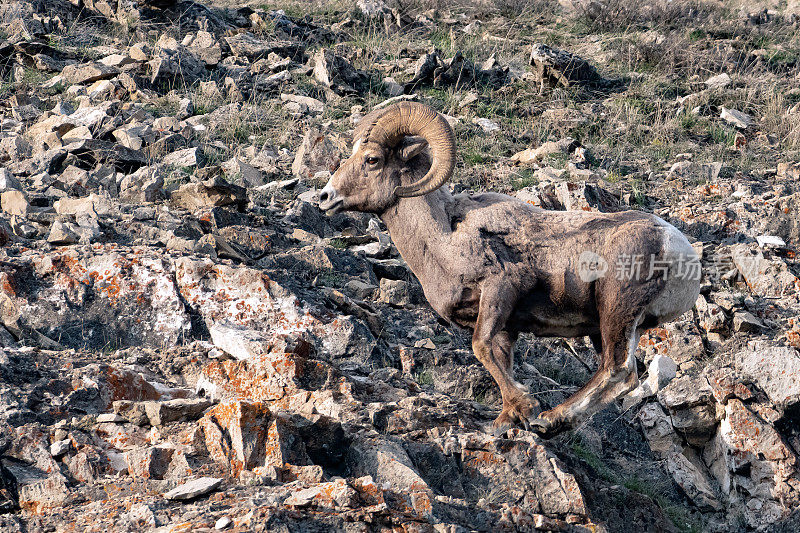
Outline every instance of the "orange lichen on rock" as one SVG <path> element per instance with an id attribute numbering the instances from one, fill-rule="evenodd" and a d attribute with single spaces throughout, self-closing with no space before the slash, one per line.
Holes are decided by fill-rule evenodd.
<path id="1" fill-rule="evenodd" d="M 251 470 L 256 467 L 264 465 L 267 439 L 267 427 L 271 414 L 269 409 L 265 403 L 254 401 L 230 400 L 222 402 L 210 410 L 199 422 L 204 431 L 206 448 L 214 460 L 228 466 L 231 475 L 237 475 L 243 470 Z"/>

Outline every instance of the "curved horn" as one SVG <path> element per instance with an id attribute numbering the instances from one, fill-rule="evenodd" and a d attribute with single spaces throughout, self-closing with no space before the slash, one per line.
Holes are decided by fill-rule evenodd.
<path id="1" fill-rule="evenodd" d="M 401 197 L 423 196 L 439 188 L 451 177 L 455 166 L 456 152 L 454 135 L 451 127 L 444 117 L 431 107 L 417 102 L 401 102 L 389 108 L 379 116 L 366 133 L 365 138 L 376 143 L 388 146 L 396 146 L 404 136 L 419 136 L 425 139 L 432 151 L 433 159 L 430 169 L 423 178 L 407 186 L 397 186 L 394 193 Z"/>

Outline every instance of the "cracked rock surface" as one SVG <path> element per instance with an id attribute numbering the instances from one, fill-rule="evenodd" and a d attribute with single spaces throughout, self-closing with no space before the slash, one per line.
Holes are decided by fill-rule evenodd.
<path id="1" fill-rule="evenodd" d="M 797 78 L 797 4 L 757 12 L 673 7 L 614 14 L 632 17 L 624 46 L 605 6 L 595 2 L 545 2 L 533 11 L 495 0 L 486 9 L 401 7 L 378 0 L 291 9 L 162 0 L 0 1 L 0 432 L 0 531 L 387 531 L 455 533 L 465 531 L 797 531 L 800 526 L 800 264 L 797 259 L 800 232 L 800 92 L 785 81 Z M 324 217 L 315 196 L 348 153 L 354 124 L 374 107 L 405 99 L 428 102 L 447 116 L 460 146 L 453 191 L 499 190 L 547 210 L 614 211 L 635 208 L 655 213 L 685 232 L 703 260 L 703 288 L 692 312 L 643 334 L 637 355 L 641 387 L 581 426 L 549 442 L 519 428 L 498 436 L 488 431 L 499 412 L 499 390 L 470 350 L 470 334 L 437 318 L 378 217 L 354 212 Z M 522 337 L 516 348 L 516 377 L 549 409 L 577 390 L 598 367 L 590 340 Z M 660 48 L 703 52 L 696 57 L 659 53 Z"/>

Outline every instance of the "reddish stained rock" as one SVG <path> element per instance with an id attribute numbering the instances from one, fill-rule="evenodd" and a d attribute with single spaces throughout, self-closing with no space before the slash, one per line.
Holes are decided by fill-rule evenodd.
<path id="1" fill-rule="evenodd" d="M 233 475 L 237 475 L 243 470 L 250 470 L 265 464 L 268 422 L 272 413 L 264 402 L 231 400 L 220 403 L 209 411 L 199 422 L 204 431 L 206 447 L 211 457 L 216 461 L 227 465 Z"/>
<path id="2" fill-rule="evenodd" d="M 201 378 L 198 382 L 197 389 L 213 399 L 230 398 L 248 398 L 259 401 L 281 399 L 286 393 L 285 388 L 294 375 L 294 362 L 290 358 L 275 354 L 265 354 L 246 361 L 213 361 L 204 368 Z M 275 371 L 278 365 L 286 370 L 285 375 Z"/>
<path id="3" fill-rule="evenodd" d="M 34 467 L 43 473 L 52 475 L 60 472 L 59 464 L 52 458 L 49 448 L 48 436 L 38 424 L 27 424 L 14 428 L 13 437 L 9 440 L 11 447 L 4 451 L 4 455 L 24 462 Z M 5 430 L 5 426 L 0 426 L 0 430 Z"/>
<path id="4" fill-rule="evenodd" d="M 99 349 L 113 339 L 120 345 L 155 345 L 174 344 L 190 330 L 191 321 L 174 283 L 169 260 L 145 250 L 134 248 L 123 254 L 112 245 L 99 245 L 91 249 L 73 248 L 54 254 L 31 251 L 12 260 L 6 271 L 7 278 L 2 285 L 3 291 L 16 306 L 20 325 L 36 330 L 65 346 L 79 348 L 94 347 Z M 80 308 L 80 322 L 86 327 L 77 327 L 75 308 Z"/>
<path id="5" fill-rule="evenodd" d="M 575 514 L 585 518 L 587 511 L 583 496 L 575 478 L 564 470 L 560 462 L 529 434 L 518 430 L 512 430 L 512 439 L 495 439 L 483 433 L 474 433 L 460 436 L 460 445 L 462 449 L 462 463 L 467 476 L 479 478 L 506 491 L 525 502 L 525 508 L 531 511 L 551 515 Z"/>
<path id="6" fill-rule="evenodd" d="M 408 494 L 409 503 L 413 514 L 421 518 L 429 519 L 433 519 L 433 508 L 432 499 L 433 493 L 430 491 L 419 490 L 417 491 L 413 491 Z"/>
<path id="7" fill-rule="evenodd" d="M 144 448 L 136 448 L 125 453 L 124 455 L 128 468 L 129 474 L 134 477 L 149 479 L 164 479 L 170 465 L 175 450 L 173 448 L 158 446 Z"/>
<path id="8" fill-rule="evenodd" d="M 320 509 L 339 509 L 353 507 L 357 501 L 357 493 L 353 488 L 348 485 L 346 480 L 340 478 L 336 480 L 323 483 L 319 483 L 311 487 L 295 491 L 284 501 L 284 505 L 295 507 L 314 507 Z"/>
<path id="9" fill-rule="evenodd" d="M 283 466 L 280 472 L 280 478 L 281 482 L 286 483 L 297 481 L 305 483 L 316 483 L 320 482 L 324 479 L 325 475 L 321 466 L 317 465 L 308 465 L 298 466 L 287 464 Z"/>
<path id="10" fill-rule="evenodd" d="M 697 328 L 694 324 L 679 327 L 675 324 L 668 324 L 664 327 L 657 327 L 647 331 L 641 336 L 638 347 L 648 354 L 660 354 L 669 356 L 675 363 L 679 365 L 704 354 L 703 340 Z"/>
<path id="11" fill-rule="evenodd" d="M 368 506 L 385 504 L 384 494 L 382 489 L 376 484 L 372 476 L 363 476 L 349 480 L 352 487 L 357 491 L 362 504 Z"/>
<path id="12" fill-rule="evenodd" d="M 757 342 L 752 344 L 752 349 L 747 349 L 734 354 L 734 364 L 739 374 L 755 384 L 766 393 L 772 403 L 781 408 L 786 408 L 800 401 L 800 354 L 795 348 L 782 346 L 769 346 Z"/>
<path id="13" fill-rule="evenodd" d="M 790 510 L 800 505 L 798 490 L 800 483 L 797 474 L 797 458 L 774 428 L 754 413 L 738 399 L 730 398 L 725 408 L 725 418 L 721 421 L 715 438 L 704 447 L 702 457 L 730 504 L 747 503 L 741 506 L 743 518 L 752 529 L 759 529 L 784 519 Z"/>
<path id="14" fill-rule="evenodd" d="M 750 453 L 757 457 L 761 456 L 772 461 L 783 461 L 788 465 L 795 465 L 796 457 L 783 441 L 779 433 L 771 426 L 763 422 L 756 416 L 740 401 L 736 399 L 731 399 L 726 406 L 726 418 L 721 426 L 721 431 L 730 445 L 738 451 Z"/>
<path id="15" fill-rule="evenodd" d="M 101 393 L 106 400 L 107 408 L 111 408 L 114 401 L 121 400 L 130 400 L 134 401 L 151 400 L 160 400 L 163 396 L 153 385 L 143 378 L 141 374 L 127 369 L 104 365 L 99 366 L 99 377 L 103 379 L 104 391 L 105 395 Z"/>
<path id="16" fill-rule="evenodd" d="M 260 270 L 244 267 L 235 267 L 217 264 L 209 260 L 196 260 L 184 257 L 176 260 L 174 264 L 176 281 L 182 295 L 191 307 L 198 309 L 209 328 L 218 322 L 225 321 L 247 327 L 264 333 L 266 341 L 271 342 L 291 334 L 301 334 L 311 331 L 322 331 L 322 324 L 303 309 L 296 297 L 268 277 Z"/>
<path id="17" fill-rule="evenodd" d="M 21 486 L 19 490 L 19 503 L 21 508 L 35 514 L 42 513 L 45 509 L 59 507 L 64 504 L 69 494 L 69 490 L 66 483 L 66 478 L 58 472 L 44 479 L 28 484 Z"/>
<path id="18" fill-rule="evenodd" d="M 146 434 L 144 430 L 139 428 L 133 428 L 113 423 L 100 424 L 94 428 L 94 435 L 106 443 L 113 448 L 120 450 L 128 450 L 136 446 L 146 446 Z"/>
<path id="19" fill-rule="evenodd" d="M 309 465 L 310 461 L 305 451 L 301 436 L 297 434 L 291 422 L 288 418 L 281 416 L 277 416 L 270 422 L 267 434 L 266 449 L 265 453 L 266 457 L 266 464 L 277 467 L 281 467 L 287 464 L 299 466 Z"/>
<path id="20" fill-rule="evenodd" d="M 800 322 L 798 322 L 793 318 L 789 320 L 789 326 L 792 328 L 786 332 L 786 337 L 787 343 L 791 346 L 795 348 L 800 348 Z"/>
<path id="21" fill-rule="evenodd" d="M 330 369 L 325 363 L 304 358 L 291 353 L 269 353 L 255 356 L 245 361 L 213 361 L 204 368 L 202 376 L 198 382 L 197 388 L 213 399 L 230 398 L 246 398 L 258 401 L 278 400 L 296 392 L 303 388 L 313 389 L 326 382 Z"/>
<path id="22" fill-rule="evenodd" d="M 753 396 L 752 392 L 743 384 L 738 379 L 731 369 L 727 367 L 723 367 L 711 373 L 708 379 L 708 382 L 712 389 L 715 400 L 719 403 L 724 405 L 730 398 L 737 397 L 743 400 L 750 400 Z"/>

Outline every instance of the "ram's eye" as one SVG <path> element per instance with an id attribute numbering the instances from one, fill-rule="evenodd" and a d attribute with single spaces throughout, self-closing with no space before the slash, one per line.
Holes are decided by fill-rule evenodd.
<path id="1" fill-rule="evenodd" d="M 380 160 L 380 158 L 372 156 L 367 158 L 367 163 L 371 165 L 376 165 Z"/>

